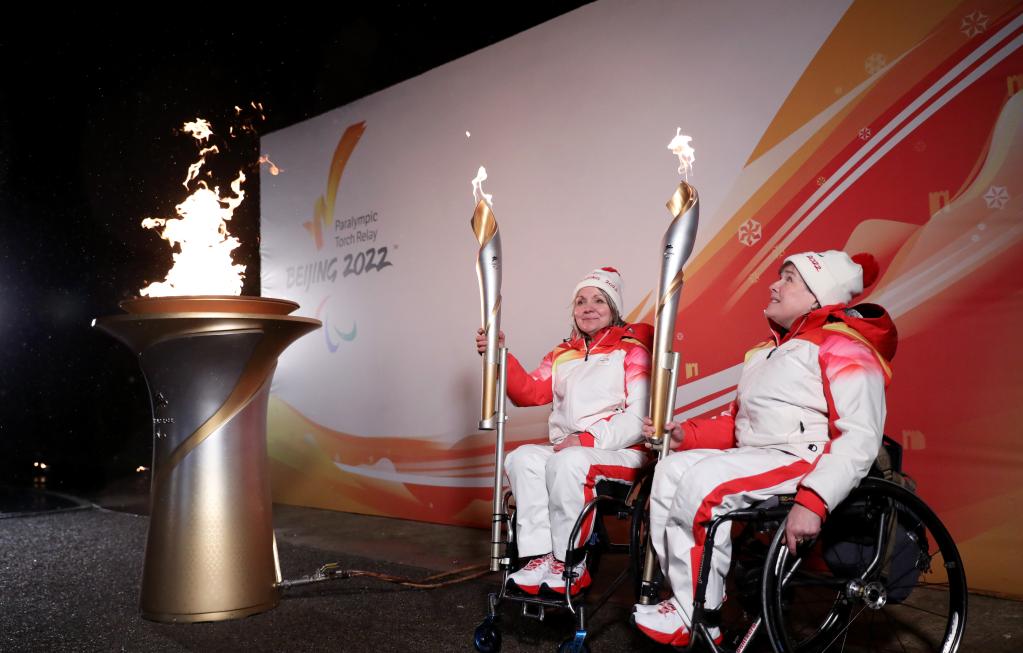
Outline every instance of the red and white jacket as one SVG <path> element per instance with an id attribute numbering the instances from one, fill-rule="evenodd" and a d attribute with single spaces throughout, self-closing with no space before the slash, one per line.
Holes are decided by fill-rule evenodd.
<path id="1" fill-rule="evenodd" d="M 642 442 L 642 421 L 648 410 L 650 362 L 653 328 L 646 324 L 634 324 L 621 327 L 608 327 L 594 334 L 589 344 L 582 337 L 566 340 L 545 356 L 538 368 L 528 374 L 514 356 L 508 355 L 507 394 L 516 406 L 532 406 L 553 403 L 549 424 L 549 438 L 552 443 L 557 444 L 573 433 L 578 433 L 583 446 L 612 450 L 628 448 Z"/>
<path id="2" fill-rule="evenodd" d="M 695 418 L 684 423 L 681 449 L 749 447 L 767 447 L 783 450 L 814 463 L 800 483 L 795 500 L 823 517 L 847 496 L 869 470 L 881 445 L 886 412 L 885 389 L 891 378 L 890 362 L 898 345 L 895 325 L 882 307 L 866 303 L 850 309 L 843 305 L 825 306 L 806 315 L 786 333 L 772 322 L 773 339 L 748 352 L 738 385 L 736 401 L 723 413 L 713 418 Z"/>

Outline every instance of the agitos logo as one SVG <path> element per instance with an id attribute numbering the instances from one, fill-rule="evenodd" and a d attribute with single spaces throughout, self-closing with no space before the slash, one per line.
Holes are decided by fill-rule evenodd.
<path id="1" fill-rule="evenodd" d="M 303 223 L 303 227 L 313 236 L 316 249 L 321 250 L 324 243 L 323 232 L 325 227 L 330 227 L 333 216 L 336 197 L 342 176 L 347 163 L 366 128 L 366 122 L 362 121 L 349 126 L 342 135 L 333 155 L 328 176 L 326 193 L 316 200 L 312 220 Z"/>
<path id="2" fill-rule="evenodd" d="M 325 338 L 327 350 L 331 353 L 335 353 L 338 349 L 340 345 L 340 341 L 353 342 L 357 335 L 357 323 L 353 321 L 351 329 L 347 332 L 342 331 L 330 323 L 329 316 L 324 309 L 330 297 L 328 294 L 321 302 L 316 311 L 315 317 L 322 320 L 324 323 L 323 331 Z M 332 335 L 332 333 L 341 339 L 339 341 L 335 341 Z"/>

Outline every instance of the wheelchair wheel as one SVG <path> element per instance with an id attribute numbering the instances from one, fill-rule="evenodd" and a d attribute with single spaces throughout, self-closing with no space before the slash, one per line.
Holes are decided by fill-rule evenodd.
<path id="1" fill-rule="evenodd" d="M 642 595 L 641 591 L 646 549 L 649 544 L 647 504 L 649 493 L 649 482 L 644 480 L 645 486 L 633 506 L 630 527 L 629 552 L 630 558 L 629 563 L 631 571 L 634 601 L 639 604 Z"/>
<path id="2" fill-rule="evenodd" d="M 775 651 L 809 653 L 832 651 L 935 651 L 954 653 L 962 640 L 967 610 L 967 588 L 962 562 L 953 539 L 935 514 L 915 495 L 896 484 L 867 477 L 828 518 L 812 550 L 801 557 L 796 570 L 782 541 L 783 528 L 778 529 L 768 550 L 760 592 L 768 636 Z"/>
<path id="3" fill-rule="evenodd" d="M 474 632 L 474 637 L 473 641 L 476 651 L 483 653 L 499 653 L 501 646 L 501 634 L 493 617 L 487 617 L 483 622 L 478 625 Z"/>

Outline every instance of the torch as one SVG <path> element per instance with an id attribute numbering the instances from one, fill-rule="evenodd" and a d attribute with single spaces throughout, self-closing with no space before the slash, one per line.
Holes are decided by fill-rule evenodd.
<path id="1" fill-rule="evenodd" d="M 488 177 L 482 165 L 472 183 L 477 203 L 470 225 L 479 244 L 476 268 L 480 291 L 481 311 L 481 324 L 487 340 L 487 348 L 483 358 L 482 402 L 479 426 L 480 430 L 496 430 L 495 467 L 490 570 L 499 572 L 504 562 L 502 527 L 506 520 L 503 504 L 503 480 L 506 379 L 505 375 L 507 351 L 504 347 L 499 348 L 501 297 L 501 241 L 497 222 L 492 209 L 492 196 L 482 192 L 482 182 Z"/>
<path id="2" fill-rule="evenodd" d="M 673 347 L 679 297 L 684 280 L 683 267 L 693 250 L 699 217 L 699 201 L 697 192 L 686 179 L 681 181 L 666 205 L 673 218 L 661 242 L 662 262 L 657 294 L 650 400 L 650 415 L 654 431 L 649 440 L 657 449 L 658 461 L 666 455 L 670 447 L 670 438 L 665 436 L 664 424 L 674 415 L 674 405 L 677 386 L 680 357 Z M 649 605 L 657 599 L 657 589 L 652 582 L 657 562 L 655 553 L 651 543 L 647 548 L 642 580 L 640 602 Z M 679 131 L 668 146 L 679 158 L 679 172 L 687 175 L 695 158 L 693 149 L 689 145 L 690 138 Z"/>
<path id="3" fill-rule="evenodd" d="M 126 313 L 93 320 L 93 325 L 123 342 L 137 356 L 149 390 L 153 419 L 153 453 L 150 518 L 141 583 L 140 609 L 144 618 L 164 622 L 196 622 L 235 619 L 273 608 L 278 603 L 281 578 L 274 536 L 266 437 L 268 398 L 278 356 L 293 342 L 321 325 L 318 320 L 290 315 L 299 305 L 287 300 L 240 296 L 244 266 L 233 262 L 231 254 L 240 242 L 228 232 L 227 223 L 244 197 L 241 171 L 225 197 L 199 177 L 207 156 L 219 150 L 206 142 L 213 134 L 207 121 L 198 119 L 183 126 L 202 146 L 198 161 L 190 166 L 183 186 L 193 192 L 176 207 L 177 218 L 146 218 L 142 226 L 156 230 L 178 250 L 166 278 L 139 290 L 141 297 L 120 302 Z"/>
<path id="4" fill-rule="evenodd" d="M 491 206 L 492 196 L 482 193 L 482 181 L 487 178 L 485 168 L 481 166 L 473 181 L 474 195 L 478 200 L 470 225 L 480 246 L 476 267 L 480 290 L 481 310 L 481 324 L 487 339 L 487 348 L 483 360 L 483 387 L 480 430 L 494 430 L 497 426 L 496 418 L 498 397 L 497 390 L 500 352 L 498 350 L 501 302 L 501 243 L 499 229 Z"/>

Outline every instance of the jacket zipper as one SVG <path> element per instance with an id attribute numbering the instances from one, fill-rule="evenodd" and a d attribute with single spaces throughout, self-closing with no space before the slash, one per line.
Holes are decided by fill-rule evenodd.
<path id="1" fill-rule="evenodd" d="M 773 348 L 766 357 L 768 360 L 773 354 L 780 346 L 782 339 L 779 339 L 777 333 L 772 333 L 776 344 L 774 348 Z M 786 333 L 786 337 L 792 334 L 798 333 L 798 330 L 801 329 L 807 318 L 805 314 L 797 328 L 788 330 Z"/>
<path id="2" fill-rule="evenodd" d="M 584 338 L 584 345 L 585 349 L 584 362 L 588 361 L 588 357 L 591 349 L 589 342 Z M 593 349 L 605 338 L 609 331 L 605 331 L 605 332 L 598 341 L 593 344 Z"/>

